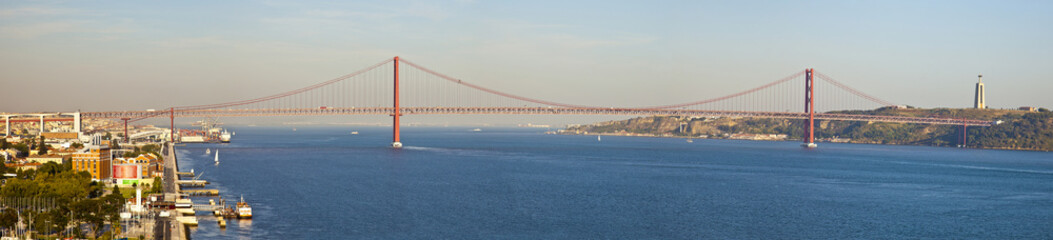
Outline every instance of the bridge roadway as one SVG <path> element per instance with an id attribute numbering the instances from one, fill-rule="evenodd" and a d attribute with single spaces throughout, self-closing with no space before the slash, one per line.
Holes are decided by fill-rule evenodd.
<path id="1" fill-rule="evenodd" d="M 713 110 L 667 109 L 611 108 L 576 108 L 554 107 L 401 107 L 400 112 L 404 115 L 444 115 L 465 114 L 528 115 L 621 115 L 644 116 L 658 115 L 673 116 L 734 117 L 781 118 L 788 119 L 808 119 L 808 113 L 800 112 L 721 111 Z M 168 117 L 172 114 L 176 117 L 240 117 L 263 116 L 313 116 L 336 115 L 391 115 L 393 108 L 389 107 L 379 107 L 353 108 L 281 108 L 269 109 L 208 109 L 164 111 L 125 111 L 103 112 L 82 112 L 82 117 L 89 119 L 150 118 L 159 117 Z M 981 120 L 893 116 L 823 113 L 815 113 L 815 119 L 824 120 L 882 122 L 929 124 L 977 126 L 991 126 L 993 122 Z"/>

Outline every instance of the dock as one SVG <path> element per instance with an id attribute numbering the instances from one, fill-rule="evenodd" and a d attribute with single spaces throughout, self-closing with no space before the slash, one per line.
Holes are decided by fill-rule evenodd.
<path id="1" fill-rule="evenodd" d="M 182 190 L 182 193 L 191 196 L 218 196 L 219 194 L 219 190 L 215 189 L 185 189 L 187 190 Z"/>
<path id="2" fill-rule="evenodd" d="M 182 187 L 203 187 L 208 184 L 209 184 L 209 182 L 205 180 L 177 180 L 176 183 Z"/>

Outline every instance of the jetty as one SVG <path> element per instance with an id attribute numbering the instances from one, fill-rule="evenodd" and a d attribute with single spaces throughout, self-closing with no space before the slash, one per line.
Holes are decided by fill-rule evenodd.
<path id="1" fill-rule="evenodd" d="M 218 196 L 219 194 L 219 190 L 215 189 L 192 189 L 188 190 L 182 190 L 182 193 L 191 196 Z"/>
<path id="2" fill-rule="evenodd" d="M 203 187 L 208 184 L 209 184 L 209 182 L 205 180 L 177 180 L 176 183 L 182 187 Z"/>

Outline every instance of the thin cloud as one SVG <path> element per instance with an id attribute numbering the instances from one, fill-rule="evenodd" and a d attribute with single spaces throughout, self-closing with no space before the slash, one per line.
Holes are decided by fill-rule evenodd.
<path id="1" fill-rule="evenodd" d="M 24 39 L 31 39 L 47 35 L 62 33 L 67 33 L 79 31 L 79 27 L 83 23 L 66 21 L 62 21 L 58 22 L 51 22 L 35 23 L 16 25 L 0 26 L 0 36 L 5 38 Z"/>
<path id="2" fill-rule="evenodd" d="M 21 17 L 43 16 L 64 15 L 70 15 L 84 13 L 83 11 L 75 9 L 59 8 L 33 7 L 21 7 L 23 8 L 5 9 L 0 10 L 0 18 Z"/>

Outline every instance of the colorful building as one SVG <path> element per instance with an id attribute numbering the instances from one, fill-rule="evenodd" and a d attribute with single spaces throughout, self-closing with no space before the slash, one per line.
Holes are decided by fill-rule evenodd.
<path id="1" fill-rule="evenodd" d="M 127 164 L 116 164 L 112 165 L 113 178 L 117 184 L 122 185 L 128 185 L 137 184 L 142 179 L 141 170 L 140 171 L 141 166 L 133 163 Z"/>
<path id="2" fill-rule="evenodd" d="M 118 158 L 113 161 L 113 165 L 122 164 L 136 164 L 140 166 L 141 172 L 141 177 L 146 178 L 156 176 L 160 176 L 162 172 L 163 167 L 159 160 L 157 156 L 151 153 L 147 153 L 145 154 L 141 154 L 134 158 Z"/>
<path id="3" fill-rule="evenodd" d="M 112 158 L 110 149 L 108 145 L 91 145 L 93 146 L 88 146 L 79 152 L 73 154 L 72 161 L 72 168 L 76 171 L 85 171 L 89 172 L 94 180 L 105 180 L 111 178 L 112 164 Z"/>

